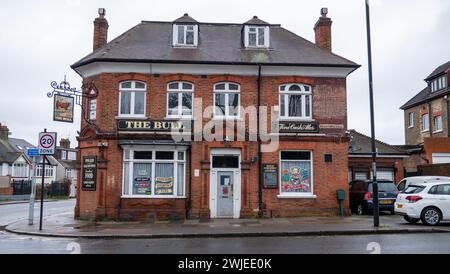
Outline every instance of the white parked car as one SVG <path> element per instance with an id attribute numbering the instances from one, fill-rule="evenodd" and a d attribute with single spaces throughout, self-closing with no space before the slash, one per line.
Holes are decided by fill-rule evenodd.
<path id="1" fill-rule="evenodd" d="M 430 225 L 436 225 L 442 221 L 450 221 L 450 180 L 435 180 L 433 181 L 429 181 L 425 183 L 420 183 L 411 185 L 402 192 L 398 194 L 394 207 L 395 213 L 403 216 L 405 220 L 411 223 L 416 223 L 421 220 L 423 224 Z"/>
<path id="2" fill-rule="evenodd" d="M 407 177 L 403 179 L 397 184 L 397 188 L 399 192 L 401 192 L 405 190 L 410 185 L 418 184 L 423 183 L 432 182 L 436 180 L 450 180 L 450 177 L 444 176 L 414 176 L 410 177 Z"/>

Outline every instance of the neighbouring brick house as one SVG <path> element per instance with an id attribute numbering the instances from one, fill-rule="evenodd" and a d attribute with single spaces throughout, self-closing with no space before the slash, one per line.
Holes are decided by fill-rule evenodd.
<path id="1" fill-rule="evenodd" d="M 104 9 L 99 9 L 99 17 L 94 20 L 94 51 L 71 66 L 83 79 L 84 98 L 79 144 L 79 175 L 75 213 L 76 218 L 115 218 L 129 220 L 139 220 L 181 218 L 199 218 L 269 216 L 293 216 L 319 214 L 337 214 L 339 205 L 336 196 L 336 190 L 341 187 L 348 192 L 348 138 L 347 133 L 346 77 L 360 66 L 331 52 L 331 19 L 326 16 L 326 8 L 315 25 L 316 43 L 312 43 L 275 24 L 270 24 L 255 17 L 243 24 L 219 23 L 201 23 L 186 14 L 172 22 L 144 21 L 107 43 L 108 23 L 104 16 Z M 274 110 L 274 115 L 256 111 L 259 105 Z M 268 126 L 258 125 L 257 121 L 266 121 Z M 348 213 L 348 199 L 345 205 Z"/>
<path id="2" fill-rule="evenodd" d="M 404 110 L 405 132 L 405 144 L 404 148 L 412 154 L 405 163 L 407 173 L 412 175 L 418 172 L 417 166 L 431 164 L 441 164 L 450 163 L 450 101 L 449 103 L 450 87 L 448 86 L 450 71 L 450 61 L 439 66 L 425 79 L 427 86 L 400 108 Z"/>
<path id="3" fill-rule="evenodd" d="M 354 130 L 350 130 L 349 152 L 349 181 L 354 180 L 364 180 L 372 178 L 372 159 L 371 138 Z M 376 144 L 377 156 L 376 160 L 377 166 L 377 179 L 391 180 L 397 183 L 404 178 L 404 167 L 403 162 L 409 155 L 405 150 L 378 140 L 376 140 Z"/>

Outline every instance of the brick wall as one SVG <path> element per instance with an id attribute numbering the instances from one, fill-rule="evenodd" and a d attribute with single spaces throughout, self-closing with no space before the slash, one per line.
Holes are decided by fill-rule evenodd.
<path id="1" fill-rule="evenodd" d="M 84 84 L 94 83 L 98 91 L 97 102 L 97 114 L 94 127 L 90 127 L 83 119 L 80 140 L 79 164 L 84 155 L 98 155 L 97 191 L 81 191 L 82 179 L 78 180 L 76 214 L 77 218 L 154 219 L 181 218 L 185 214 L 187 199 L 121 199 L 122 187 L 122 150 L 118 144 L 117 139 L 149 139 L 169 137 L 151 135 L 128 135 L 117 132 L 116 124 L 119 106 L 119 82 L 129 80 L 138 80 L 147 83 L 146 104 L 146 118 L 151 119 L 165 119 L 166 113 L 167 83 L 173 81 L 188 81 L 193 83 L 195 87 L 194 97 L 202 99 L 202 108 L 213 105 L 213 85 L 218 82 L 228 81 L 240 84 L 241 89 L 240 93 L 241 107 L 255 106 L 257 102 L 257 77 L 222 75 L 204 77 L 193 75 L 155 75 L 131 73 L 108 73 L 84 79 Z M 295 216 L 309 214 L 337 214 L 338 204 L 336 197 L 336 188 L 344 188 L 348 194 L 347 177 L 348 163 L 347 152 L 348 144 L 346 138 L 342 138 L 347 127 L 346 106 L 346 80 L 341 78 L 281 77 L 263 77 L 261 85 L 261 105 L 273 106 L 279 103 L 279 85 L 297 82 L 311 85 L 313 89 L 313 118 L 320 124 L 333 124 L 339 127 L 321 128 L 320 133 L 331 134 L 335 137 L 304 137 L 298 138 L 284 137 L 279 149 L 303 149 L 313 151 L 314 193 L 318 197 L 314 199 L 282 199 L 277 197 L 278 190 L 265 189 L 263 193 L 264 201 L 264 215 L 269 216 Z M 192 166 L 186 175 L 186 195 L 189 196 L 189 177 L 191 177 L 191 194 L 192 202 L 189 214 L 194 217 L 209 217 L 209 177 L 210 167 L 209 156 L 212 148 L 232 147 L 241 149 L 242 155 L 242 195 L 241 216 L 256 216 L 258 207 L 258 167 L 256 162 L 251 163 L 251 158 L 257 156 L 257 142 L 239 142 L 235 141 L 230 144 L 219 142 L 193 142 L 191 148 Z M 263 154 L 263 163 L 279 163 L 279 151 Z M 323 161 L 323 153 L 333 153 L 333 163 L 327 165 Z M 188 175 L 196 169 L 200 170 L 200 177 Z M 107 146 L 103 148 L 99 147 L 98 142 L 107 142 Z M 210 121 L 203 119 L 203 126 Z M 83 103 L 87 105 L 87 97 Z"/>

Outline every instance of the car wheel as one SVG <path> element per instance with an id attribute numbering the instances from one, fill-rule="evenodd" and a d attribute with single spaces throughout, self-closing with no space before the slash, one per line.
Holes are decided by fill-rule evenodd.
<path id="1" fill-rule="evenodd" d="M 440 210 L 435 207 L 426 207 L 422 212 L 421 217 L 422 223 L 426 224 L 427 225 L 437 225 L 441 221 L 442 217 Z"/>
<path id="2" fill-rule="evenodd" d="M 359 215 L 363 215 L 367 212 L 364 210 L 364 208 L 362 204 L 358 204 L 357 208 L 356 209 L 356 213 Z"/>
<path id="3" fill-rule="evenodd" d="M 416 218 L 411 218 L 408 216 L 404 216 L 404 219 L 408 222 L 412 224 L 416 224 L 420 219 Z"/>

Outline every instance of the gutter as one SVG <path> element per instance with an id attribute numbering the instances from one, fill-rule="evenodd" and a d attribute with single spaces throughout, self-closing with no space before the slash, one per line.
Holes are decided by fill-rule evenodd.
<path id="1" fill-rule="evenodd" d="M 109 58 L 95 58 L 79 62 L 69 66 L 76 71 L 78 67 L 96 62 L 106 62 L 129 63 L 156 63 L 179 64 L 197 64 L 220 65 L 243 65 L 254 66 L 256 64 L 254 62 L 238 62 L 216 61 L 199 61 L 177 60 L 165 60 L 143 59 L 131 59 Z M 326 67 L 349 68 L 355 68 L 349 74 L 360 67 L 362 66 L 358 64 L 329 64 L 307 63 L 264 63 L 264 65 L 269 66 L 295 66 L 318 67 Z M 262 65 L 260 63 L 256 63 L 257 67 Z"/>

